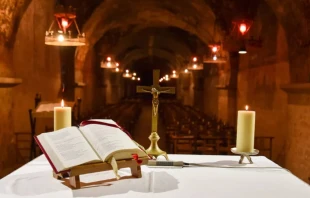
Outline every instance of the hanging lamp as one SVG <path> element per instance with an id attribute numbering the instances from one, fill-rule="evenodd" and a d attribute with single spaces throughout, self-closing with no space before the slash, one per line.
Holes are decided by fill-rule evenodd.
<path id="1" fill-rule="evenodd" d="M 115 69 L 119 67 L 119 63 L 115 61 L 113 56 L 108 56 L 103 60 L 101 62 L 101 68 L 110 69 Z"/>
<path id="2" fill-rule="evenodd" d="M 131 78 L 133 75 L 130 73 L 129 72 L 128 68 L 125 72 L 124 74 L 123 72 L 123 77 L 126 78 Z"/>
<path id="3" fill-rule="evenodd" d="M 176 79 L 180 77 L 179 76 L 175 70 L 173 70 L 172 75 L 171 73 L 170 78 Z"/>
<path id="4" fill-rule="evenodd" d="M 67 8 L 61 5 L 57 5 L 59 6 L 56 6 L 54 15 L 55 19 L 52 22 L 45 36 L 45 44 L 47 45 L 60 46 L 81 46 L 85 45 L 85 34 L 80 32 L 78 25 L 76 21 L 76 13 L 75 9 L 70 6 Z M 74 27 L 76 28 L 71 28 Z"/>
<path id="5" fill-rule="evenodd" d="M 199 61 L 197 57 L 193 57 L 189 64 L 187 68 L 189 70 L 203 70 L 203 64 L 200 60 Z"/>

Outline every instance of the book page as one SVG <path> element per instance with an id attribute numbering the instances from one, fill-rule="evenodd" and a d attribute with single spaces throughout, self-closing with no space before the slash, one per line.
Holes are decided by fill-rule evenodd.
<path id="1" fill-rule="evenodd" d="M 81 133 L 78 128 L 74 127 L 69 127 L 63 129 L 52 132 L 42 134 L 49 145 L 52 149 L 55 154 L 61 162 L 65 168 L 68 168 L 82 164 L 93 161 L 100 160 L 100 159 L 84 137 Z"/>
<path id="2" fill-rule="evenodd" d="M 128 137 L 128 135 L 119 129 L 114 127 L 107 126 L 96 124 L 90 124 L 79 128 L 103 161 L 106 161 L 108 156 L 112 153 L 116 151 L 124 150 L 129 149 L 133 149 L 140 150 L 136 144 Z"/>
<path id="3" fill-rule="evenodd" d="M 52 162 L 56 170 L 56 172 L 58 172 L 64 169 L 65 169 L 65 168 L 55 153 L 47 142 L 44 137 L 45 137 L 44 134 L 41 134 L 37 136 L 37 138 L 39 142 L 43 148 L 45 152 L 48 156 L 45 157 L 48 158 L 52 161 Z"/>

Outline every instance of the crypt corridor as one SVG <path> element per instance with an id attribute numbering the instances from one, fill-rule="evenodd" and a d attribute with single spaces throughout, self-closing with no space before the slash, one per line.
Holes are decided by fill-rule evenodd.
<path id="1" fill-rule="evenodd" d="M 237 112 L 247 105 L 256 112 L 256 121 L 255 136 L 260 137 L 273 137 L 272 160 L 289 170 L 298 177 L 307 182 L 310 175 L 310 69 L 309 63 L 310 29 L 309 1 L 303 0 L 259 0 L 255 1 L 241 0 L 63 0 L 56 1 L 35 0 L 0 0 L 1 19 L 0 38 L 0 115 L 1 119 L 0 128 L 0 178 L 29 161 L 29 141 L 31 129 L 29 119 L 29 109 L 34 109 L 36 93 L 41 97 L 41 101 L 58 102 L 62 99 L 80 104 L 76 122 L 90 118 L 115 118 L 132 132 L 136 140 L 147 147 L 150 123 L 151 94 L 136 93 L 136 85 L 152 85 L 152 69 L 160 69 L 160 77 L 171 76 L 168 80 L 161 80 L 160 86 L 176 87 L 176 95 L 160 95 L 160 146 L 169 150 L 169 131 L 174 134 L 180 132 L 182 125 L 189 124 L 186 133 L 190 133 L 202 126 L 208 126 L 214 124 L 214 128 L 221 127 L 231 134 L 235 131 Z M 45 34 L 53 20 L 54 9 L 57 5 L 72 6 L 76 8 L 77 24 L 85 35 L 86 45 L 75 47 L 63 47 L 44 45 Z M 36 122 L 36 133 L 42 133 L 52 126 L 52 120 L 38 118 Z M 100 67 L 102 61 L 106 61 L 108 57 L 119 63 L 118 71 Z M 238 23 L 244 21 L 249 28 L 244 35 L 240 35 Z M 207 150 L 207 143 L 200 153 L 196 148 L 192 153 L 222 154 Z M 123 75 L 127 70 L 137 74 L 134 80 Z M 197 66 L 203 69 L 186 69 L 196 63 L 193 58 L 197 58 Z M 25 143 L 18 143 L 17 137 L 25 135 Z M 215 59 L 212 50 L 215 45 L 219 47 Z M 239 54 L 242 48 L 246 48 L 247 54 Z M 173 77 L 174 70 L 179 78 Z"/>

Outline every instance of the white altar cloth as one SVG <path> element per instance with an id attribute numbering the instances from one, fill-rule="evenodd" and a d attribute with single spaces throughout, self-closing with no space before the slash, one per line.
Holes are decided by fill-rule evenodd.
<path id="1" fill-rule="evenodd" d="M 146 166 L 142 166 L 142 178 L 130 178 L 130 169 L 120 169 L 120 175 L 124 178 L 116 182 L 113 173 L 109 171 L 85 175 L 80 178 L 82 182 L 89 183 L 86 187 L 76 190 L 71 189 L 52 177 L 52 170 L 45 157 L 41 156 L 37 158 L 0 180 L 0 198 L 31 198 L 56 198 L 79 197 L 113 197 L 154 198 L 158 197 L 163 198 L 192 198 L 197 197 L 220 198 L 224 197 L 237 198 L 310 198 L 310 186 L 296 177 L 292 174 L 266 158 L 260 156 L 252 157 L 254 165 L 242 165 L 242 167 L 238 164 L 239 156 L 218 156 L 196 155 L 169 155 L 170 160 L 182 160 L 186 162 L 205 163 L 210 165 L 236 167 L 236 168 L 187 167 L 181 168 L 151 168 Z M 99 182 L 103 180 L 107 180 L 104 182 Z"/>

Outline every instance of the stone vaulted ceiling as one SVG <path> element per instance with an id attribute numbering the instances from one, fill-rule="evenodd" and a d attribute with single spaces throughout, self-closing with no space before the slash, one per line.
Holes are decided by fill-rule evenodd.
<path id="1" fill-rule="evenodd" d="M 207 53 L 209 41 L 218 41 L 230 32 L 232 19 L 236 17 L 245 17 L 254 18 L 259 1 L 252 1 L 238 0 L 234 1 L 216 0 L 177 0 L 179 1 L 171 0 L 160 1 L 152 0 L 134 0 L 130 1 L 124 0 L 112 0 L 98 1 L 94 0 L 82 3 L 84 5 L 83 17 L 85 21 L 83 28 L 88 39 L 88 46 L 78 48 L 76 56 L 76 66 L 81 69 L 84 65 L 84 61 L 89 50 L 96 46 L 101 49 L 99 53 L 103 56 L 106 54 L 113 54 L 124 67 L 128 68 L 135 64 L 135 62 L 146 57 L 157 57 L 167 60 L 167 66 L 173 68 L 183 68 L 193 55 L 201 56 Z"/>
<path id="2" fill-rule="evenodd" d="M 305 47 L 310 46 L 309 31 L 309 18 L 308 9 L 310 4 L 308 0 L 258 0 L 254 1 L 242 0 L 164 0 L 160 1 L 156 0 L 60 0 L 54 3 L 59 3 L 67 6 L 70 5 L 77 8 L 78 14 L 78 23 L 82 26 L 87 38 L 87 45 L 83 47 L 78 47 L 76 53 L 76 68 L 83 68 L 85 65 L 85 60 L 90 50 L 96 49 L 100 49 L 100 54 L 109 53 L 114 53 L 120 62 L 125 61 L 125 66 L 130 66 L 140 59 L 149 56 L 154 56 L 167 60 L 167 66 L 174 68 L 182 67 L 188 60 L 190 56 L 204 54 L 208 48 L 206 47 L 211 40 L 218 40 L 226 36 L 231 29 L 231 20 L 237 17 L 247 17 L 254 18 L 256 14 L 256 10 L 259 4 L 263 2 L 268 4 L 276 16 L 280 25 L 282 25 L 287 36 L 287 42 L 290 46 L 289 55 L 291 67 L 297 67 L 301 64 L 292 58 L 299 54 L 306 54 Z M 8 45 L 14 43 L 14 38 L 20 19 L 31 0 L 14 0 L 10 1 L 1 1 L 1 18 L 2 22 L 0 39 L 2 40 L 2 44 Z M 213 28 L 216 22 L 218 28 Z"/>

